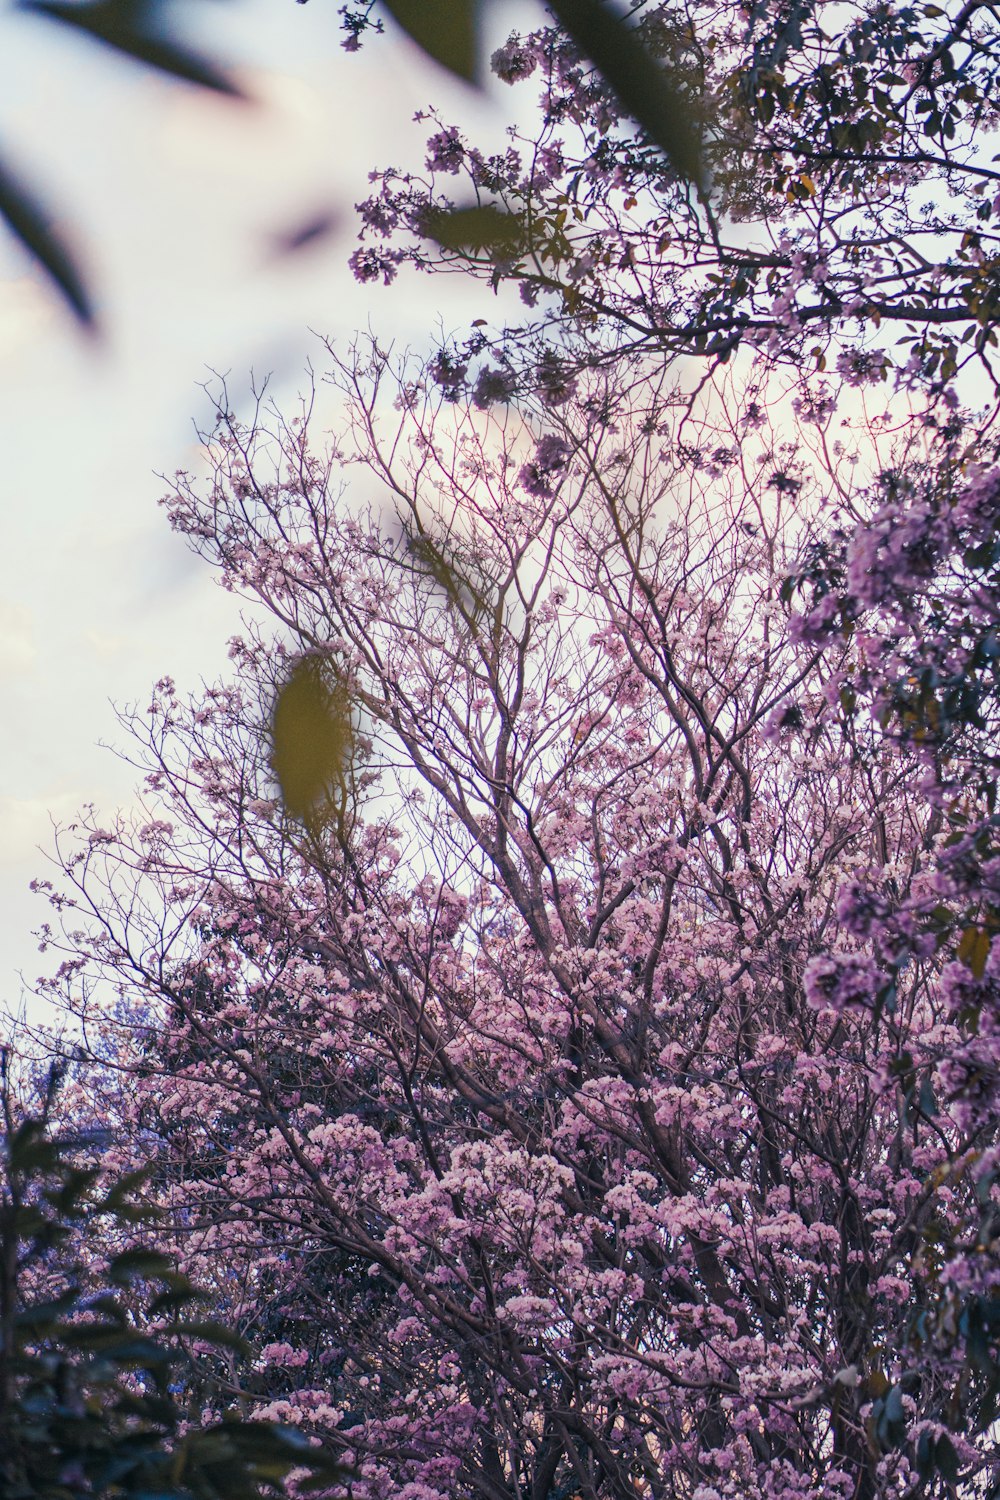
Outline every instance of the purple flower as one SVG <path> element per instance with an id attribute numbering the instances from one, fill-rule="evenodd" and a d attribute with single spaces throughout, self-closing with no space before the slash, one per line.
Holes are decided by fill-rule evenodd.
<path id="1" fill-rule="evenodd" d="M 349 259 L 349 265 L 355 278 L 363 283 L 378 280 L 380 276 L 387 287 L 396 277 L 399 262 L 405 257 L 402 251 L 383 251 L 370 247 L 364 247 L 354 252 Z"/>
<path id="2" fill-rule="evenodd" d="M 837 909 L 838 920 L 851 935 L 860 938 L 868 937 L 876 925 L 881 926 L 890 915 L 890 906 L 884 897 L 864 886 L 857 880 L 852 880 L 843 886 L 838 894 Z"/>
<path id="3" fill-rule="evenodd" d="M 522 467 L 519 474 L 520 483 L 528 493 L 540 497 L 551 495 L 551 480 L 561 470 L 565 468 L 569 449 L 567 443 L 557 435 L 549 434 L 542 437 L 537 446 L 534 458 Z"/>
<path id="4" fill-rule="evenodd" d="M 398 227 L 400 215 L 383 197 L 373 197 L 358 205 L 358 211 L 365 226 L 386 237 Z"/>
<path id="5" fill-rule="evenodd" d="M 816 957 L 810 960 L 804 973 L 804 989 L 807 1003 L 816 1010 L 831 1009 L 839 1011 L 852 1006 L 868 1007 L 887 983 L 886 977 L 869 957 L 853 954 L 837 953 Z"/>
<path id="6" fill-rule="evenodd" d="M 824 385 L 815 390 L 806 388 L 792 402 L 792 409 L 803 422 L 820 425 L 827 420 L 834 408 L 834 400 Z"/>
<path id="7" fill-rule="evenodd" d="M 441 350 L 429 364 L 429 374 L 434 383 L 440 387 L 449 400 L 456 400 L 465 388 L 468 368 L 467 363 L 457 360 L 446 350 Z"/>
<path id="8" fill-rule="evenodd" d="M 533 50 L 515 36 L 511 36 L 506 43 L 495 51 L 491 57 L 491 69 L 501 81 L 511 85 L 530 77 L 537 67 L 537 58 Z"/>
<path id="9" fill-rule="evenodd" d="M 879 604 L 891 595 L 906 592 L 931 577 L 947 540 L 942 520 L 928 502 L 915 501 L 906 507 L 894 501 L 882 507 L 869 523 L 859 528 L 851 542 L 848 554 L 847 582 L 850 593 L 864 607 Z"/>
<path id="10" fill-rule="evenodd" d="M 539 392 L 546 405 L 552 408 L 561 405 L 572 398 L 576 392 L 577 384 L 576 379 L 568 373 L 559 360 L 550 355 L 540 361 L 538 371 Z"/>
<path id="11" fill-rule="evenodd" d="M 810 646 L 826 644 L 836 633 L 840 603 L 836 596 L 827 592 L 807 613 L 793 616 L 789 625 L 789 632 L 793 641 Z"/>
<path id="12" fill-rule="evenodd" d="M 993 987 L 978 980 L 966 964 L 958 961 L 951 961 L 944 966 L 940 978 L 940 994 L 951 1017 L 958 1017 L 979 1009 L 990 994 Z"/>
<path id="13" fill-rule="evenodd" d="M 512 372 L 492 367 L 486 367 L 479 375 L 473 393 L 473 401 L 478 408 L 485 409 L 495 403 L 508 401 L 514 392 L 515 382 Z"/>
<path id="14" fill-rule="evenodd" d="M 782 734 L 802 730 L 805 724 L 805 720 L 800 704 L 787 702 L 779 705 L 768 717 L 762 726 L 762 736 L 770 743 L 778 742 Z"/>
<path id="15" fill-rule="evenodd" d="M 838 373 L 844 377 L 850 385 L 861 387 L 885 379 L 887 362 L 884 351 L 853 348 L 842 352 L 837 357 L 836 366 Z"/>
<path id="16" fill-rule="evenodd" d="M 555 180 L 563 175 L 565 171 L 565 164 L 561 142 L 555 142 L 550 145 L 539 150 L 536 160 L 538 172 L 549 181 Z"/>
<path id="17" fill-rule="evenodd" d="M 991 535 L 1000 523 L 1000 469 L 989 469 L 975 473 L 965 492 L 956 505 L 954 513 L 955 524 L 964 530 L 970 531 L 977 540 L 982 534 Z"/>
<path id="18" fill-rule="evenodd" d="M 465 159 L 465 149 L 458 131 L 455 127 L 449 127 L 428 138 L 426 164 L 429 171 L 449 173 L 453 175 L 458 173 Z"/>

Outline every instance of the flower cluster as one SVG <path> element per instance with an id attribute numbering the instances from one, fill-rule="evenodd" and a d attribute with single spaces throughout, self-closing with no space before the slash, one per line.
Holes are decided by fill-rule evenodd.
<path id="1" fill-rule="evenodd" d="M 540 439 L 532 459 L 522 466 L 519 472 L 520 482 L 529 494 L 540 497 L 551 495 L 553 480 L 565 470 L 570 452 L 567 442 L 560 435 L 548 434 Z"/>

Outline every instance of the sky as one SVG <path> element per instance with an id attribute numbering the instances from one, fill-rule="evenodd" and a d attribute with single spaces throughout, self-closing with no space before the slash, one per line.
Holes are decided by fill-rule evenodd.
<path id="1" fill-rule="evenodd" d="M 180 10 L 179 31 L 231 65 L 257 103 L 239 105 L 169 81 L 38 18 L 1 10 L 5 87 L 0 107 L 3 155 L 49 203 L 62 230 L 72 230 L 104 327 L 100 344 L 89 342 L 21 250 L 0 231 L 0 528 L 0 1004 L 16 1009 L 50 960 L 39 956 L 32 932 L 49 913 L 29 882 L 48 875 L 53 826 L 90 802 L 109 814 L 129 803 L 137 773 L 106 747 L 125 744 L 112 705 L 141 702 L 164 674 L 190 689 L 225 672 L 227 639 L 238 629 L 238 604 L 169 530 L 158 502 L 166 487 L 159 475 L 198 465 L 195 421 L 210 411 L 200 387 L 212 370 L 229 373 L 237 407 L 252 372 L 290 400 L 309 358 L 322 368 L 321 334 L 341 338 L 370 323 L 382 334 L 421 347 L 439 322 L 452 329 L 489 312 L 488 293 L 452 282 L 406 280 L 389 290 L 356 285 L 345 266 L 355 232 L 352 205 L 368 192 L 367 173 L 377 165 L 419 165 L 424 137 L 411 117 L 432 102 L 472 129 L 502 131 L 504 99 L 479 99 L 423 59 L 404 39 L 387 35 L 352 57 L 342 51 L 335 7 L 326 0 L 201 0 Z M 276 254 L 274 239 L 332 208 L 339 215 L 337 233 L 293 257 Z"/>

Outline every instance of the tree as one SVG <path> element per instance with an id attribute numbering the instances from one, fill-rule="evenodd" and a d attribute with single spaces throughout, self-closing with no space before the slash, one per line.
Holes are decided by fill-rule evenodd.
<path id="1" fill-rule="evenodd" d="M 994 1483 L 992 1323 L 979 1333 L 979 1365 L 949 1332 L 970 1308 L 966 1233 L 996 1134 L 993 1107 L 971 1118 L 947 1071 L 957 1031 L 926 942 L 905 967 L 872 947 L 837 895 L 877 867 L 899 892 L 918 889 L 942 836 L 935 809 L 908 794 L 915 761 L 827 692 L 831 662 L 791 630 L 777 588 L 808 539 L 816 498 L 834 481 L 860 506 L 872 468 L 935 464 L 934 430 L 858 431 L 853 492 L 829 446 L 831 417 L 785 440 L 730 382 L 695 414 L 666 381 L 616 388 L 596 374 L 546 420 L 447 402 L 426 370 L 394 367 L 376 345 L 335 367 L 347 427 L 327 453 L 312 450 L 306 420 L 220 418 L 205 492 L 182 475 L 170 503 L 172 524 L 279 623 L 234 643 L 235 680 L 186 705 L 167 681 L 129 727 L 143 741 L 150 809 L 136 826 L 81 823 L 64 846 L 71 953 L 53 986 L 80 1015 L 105 1074 L 105 1111 L 154 1150 L 181 1263 L 213 1282 L 227 1317 L 265 1341 L 261 1410 L 317 1430 L 359 1472 L 358 1495 L 512 1495 L 883 1496 Z M 351 750 L 331 757 L 326 786 L 304 817 L 283 812 L 265 746 L 268 704 L 297 659 L 352 705 Z M 392 498 L 367 516 L 339 493 L 339 471 L 357 462 Z"/>
<path id="2" fill-rule="evenodd" d="M 834 366 L 857 384 L 879 383 L 894 372 L 941 392 L 960 370 L 977 367 L 995 396 L 998 170 L 992 156 L 998 64 L 996 14 L 988 4 L 819 6 L 795 2 L 739 6 L 635 4 L 635 33 L 658 60 L 700 137 L 700 169 L 683 173 L 648 135 L 633 129 L 632 114 L 559 23 L 513 37 L 492 56 L 493 71 L 508 84 L 540 81 L 539 107 L 502 152 L 481 148 L 432 112 L 424 176 L 384 171 L 363 210 L 363 243 L 353 262 L 361 281 L 391 280 L 402 263 L 475 275 L 495 287 L 512 282 L 533 313 L 492 337 L 481 331 L 449 348 L 441 380 L 473 389 L 484 369 L 511 390 L 552 385 L 560 338 L 568 362 L 695 356 L 714 365 L 744 348 L 757 360 L 790 363 L 807 372 Z"/>
<path id="3" fill-rule="evenodd" d="M 332 364 L 344 425 L 328 447 L 266 405 L 239 419 L 220 390 L 207 485 L 179 475 L 170 520 L 260 613 L 233 647 L 234 678 L 187 703 L 167 679 L 126 723 L 147 778 L 147 815 L 107 827 L 91 814 L 64 835 L 52 942 L 69 950 L 51 988 L 80 1020 L 106 1116 L 154 1157 L 170 1247 L 265 1350 L 248 1400 L 317 1434 L 356 1468 L 358 1497 L 629 1500 L 636 1494 L 738 1500 L 997 1493 L 998 1341 L 995 782 L 997 487 L 991 414 L 965 411 L 964 354 L 991 372 L 993 167 L 983 161 L 994 64 L 990 9 L 838 12 L 841 28 L 806 7 L 684 15 L 649 5 L 633 22 L 701 123 L 699 169 L 685 172 L 642 132 L 564 23 L 499 49 L 493 66 L 510 80 L 541 70 L 546 92 L 531 159 L 477 150 L 435 118 L 426 182 L 385 174 L 364 215 L 360 278 L 390 277 L 407 259 L 521 285 L 526 323 L 445 344 L 430 360 L 397 363 L 373 341 Z M 860 318 L 902 329 L 904 354 L 856 334 Z M 378 495 L 366 513 L 340 485 L 350 471 Z"/>
<path id="4" fill-rule="evenodd" d="M 258 1500 L 287 1493 L 283 1481 L 291 1475 L 312 1490 L 331 1484 L 341 1473 L 294 1430 L 245 1420 L 229 1409 L 222 1421 L 199 1422 L 197 1400 L 230 1406 L 221 1384 L 199 1377 L 190 1346 L 215 1357 L 246 1353 L 241 1341 L 220 1325 L 191 1313 L 203 1297 L 163 1254 L 134 1240 L 134 1226 L 151 1218 L 151 1209 L 135 1200 L 144 1173 L 113 1180 L 86 1162 L 88 1141 L 54 1137 L 50 1126 L 60 1078 L 53 1070 L 34 1112 L 22 1112 L 17 1104 L 7 1048 L 0 1054 L 3 1156 L 0 1183 L 0 1488 L 6 1500 L 66 1500 L 78 1496 L 171 1500 Z"/>

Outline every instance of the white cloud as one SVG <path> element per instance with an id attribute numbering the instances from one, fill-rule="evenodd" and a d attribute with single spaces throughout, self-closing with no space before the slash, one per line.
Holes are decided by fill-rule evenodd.
<path id="1" fill-rule="evenodd" d="M 113 656 L 118 654 L 126 644 L 125 639 L 122 635 L 109 633 L 95 628 L 89 628 L 84 635 L 84 639 L 87 645 L 91 647 L 95 655 L 102 658 Z"/>
<path id="2" fill-rule="evenodd" d="M 34 638 L 34 632 L 31 612 L 24 606 L 0 599 L 0 679 L 31 671 L 38 654 Z"/>
<path id="3" fill-rule="evenodd" d="M 56 297 L 46 292 L 33 276 L 25 275 L 12 280 L 0 280 L 0 358 L 7 359 L 14 356 L 31 343 L 51 324 L 56 312 Z"/>
<path id="4" fill-rule="evenodd" d="M 0 867 L 9 870 L 20 867 L 18 871 L 25 886 L 32 875 L 46 875 L 46 859 L 42 851 L 51 851 L 53 840 L 53 826 L 71 819 L 77 812 L 84 799 L 77 791 L 26 798 L 0 796 Z"/>

